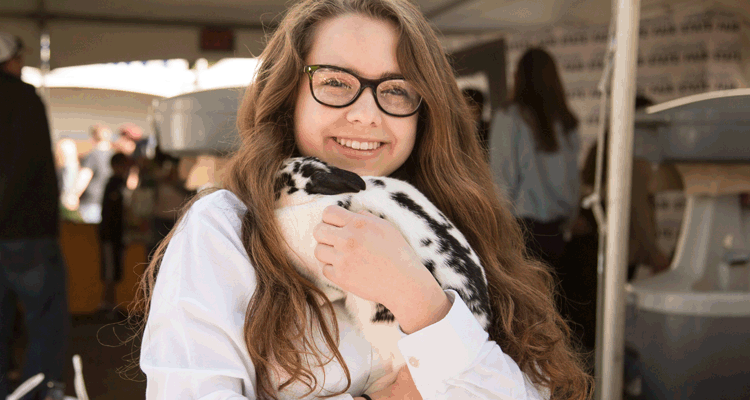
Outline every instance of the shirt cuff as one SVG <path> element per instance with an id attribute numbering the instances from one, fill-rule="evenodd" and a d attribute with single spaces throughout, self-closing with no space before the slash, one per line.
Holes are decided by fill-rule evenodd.
<path id="1" fill-rule="evenodd" d="M 470 368 L 474 363 L 489 336 L 481 326 L 461 298 L 452 290 L 445 291 L 453 303 L 449 313 L 441 320 L 414 333 L 407 335 L 398 341 L 398 346 L 405 360 L 417 388 L 424 398 L 428 399 L 441 388 L 445 386 L 445 381 L 456 376 Z"/>

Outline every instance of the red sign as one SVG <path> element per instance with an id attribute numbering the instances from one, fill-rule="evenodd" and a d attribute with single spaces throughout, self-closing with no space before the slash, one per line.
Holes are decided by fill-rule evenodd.
<path id="1" fill-rule="evenodd" d="M 200 49 L 203 51 L 234 51 L 234 33 L 232 29 L 219 28 L 215 27 L 207 27 L 202 29 L 200 39 Z"/>

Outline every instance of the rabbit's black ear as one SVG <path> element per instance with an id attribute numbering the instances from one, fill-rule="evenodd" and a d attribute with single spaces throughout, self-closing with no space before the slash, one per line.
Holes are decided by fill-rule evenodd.
<path id="1" fill-rule="evenodd" d="M 329 172 L 321 170 L 315 172 L 311 175 L 310 180 L 305 187 L 305 191 L 310 194 L 334 195 L 344 193 L 355 193 L 366 189 L 366 183 L 360 176 L 352 172 L 334 167 L 329 166 L 330 170 Z"/>

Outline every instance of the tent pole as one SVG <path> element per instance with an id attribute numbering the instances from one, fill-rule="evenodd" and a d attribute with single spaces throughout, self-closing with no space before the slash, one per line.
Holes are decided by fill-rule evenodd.
<path id="1" fill-rule="evenodd" d="M 601 357 L 601 387 L 597 389 L 598 399 L 617 400 L 623 397 L 624 344 L 625 307 L 626 303 L 625 290 L 629 234 L 630 202 L 633 148 L 634 110 L 639 29 L 640 0 L 612 0 L 617 2 L 616 41 L 612 87 L 609 150 L 609 167 L 607 173 L 607 227 L 604 287 L 602 334 Z"/>

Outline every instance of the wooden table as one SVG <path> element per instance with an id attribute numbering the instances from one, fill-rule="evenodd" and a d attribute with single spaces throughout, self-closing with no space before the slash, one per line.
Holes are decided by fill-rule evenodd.
<path id="1" fill-rule="evenodd" d="M 96 225 L 61 221 L 61 234 L 60 242 L 67 265 L 68 275 L 68 301 L 71 314 L 86 314 L 96 312 L 101 301 L 104 286 L 100 278 L 100 248 Z M 123 277 L 116 287 L 116 303 L 121 307 L 128 307 L 134 298 L 137 285 L 146 265 L 146 246 L 139 242 L 133 242 L 126 245 L 126 252 L 123 264 Z"/>

